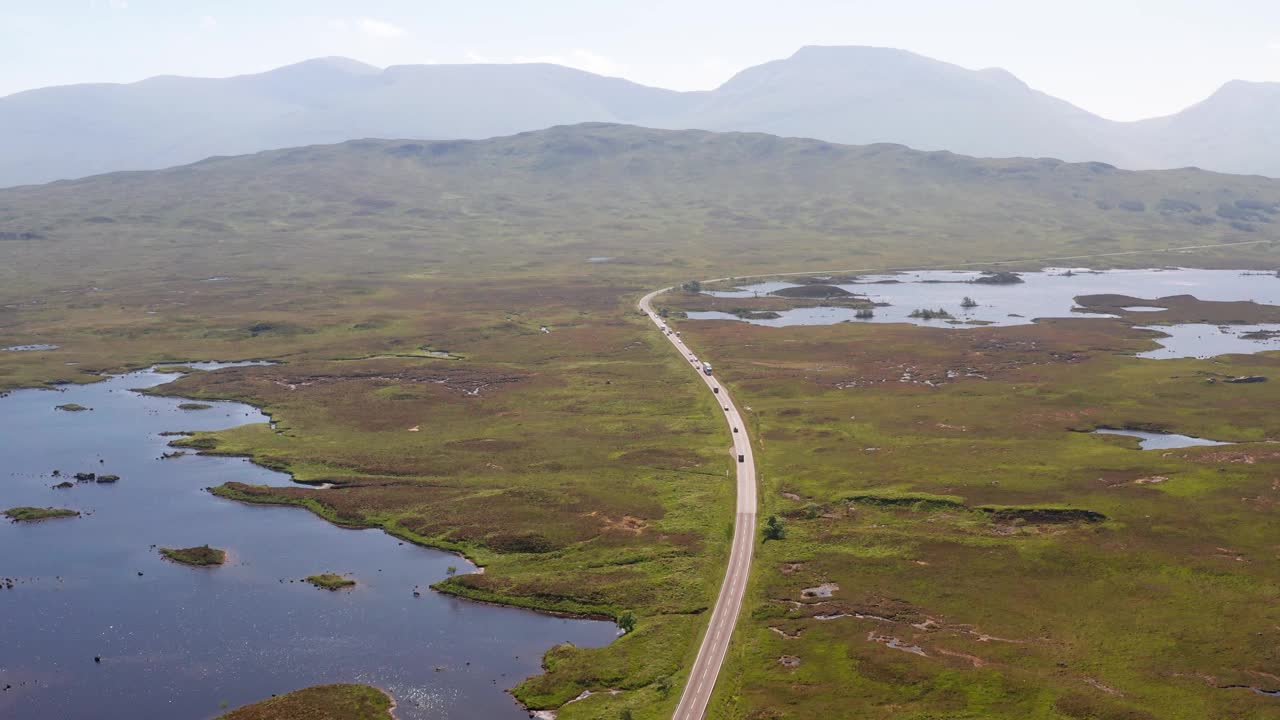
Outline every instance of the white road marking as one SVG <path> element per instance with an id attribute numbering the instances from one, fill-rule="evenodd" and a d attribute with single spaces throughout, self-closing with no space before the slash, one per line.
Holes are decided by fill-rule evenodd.
<path id="1" fill-rule="evenodd" d="M 731 431 L 737 470 L 737 510 L 730 558 L 711 618 L 690 674 L 690 684 L 686 686 L 674 715 L 674 720 L 702 720 L 722 664 L 744 595 L 753 552 L 757 505 L 756 477 L 753 453 L 740 416 L 726 388 L 721 383 L 718 398 Z M 1260 240 L 1068 256 L 1030 258 L 895 268 L 868 268 L 849 270 L 813 270 L 740 276 L 702 281 L 708 282 L 830 273 L 835 274 L 857 274 L 988 266 L 1021 263 L 1053 262 L 1246 246 L 1274 242 L 1269 239 Z M 651 292 L 639 300 L 639 306 L 682 356 L 690 359 L 692 367 L 714 395 L 718 384 L 700 369 L 697 356 L 689 350 L 678 334 L 671 332 L 652 308 L 652 298 L 673 289 L 669 287 Z M 732 434 L 732 427 L 743 428 L 737 435 Z M 736 462 L 738 454 L 743 456 L 743 462 Z"/>
<path id="2" fill-rule="evenodd" d="M 729 562 L 708 626 L 689 676 L 690 680 L 683 693 L 674 715 L 675 720 L 702 720 L 721 668 L 743 599 L 753 551 L 757 503 L 756 473 L 750 442 L 739 414 L 727 388 L 702 371 L 697 356 L 689 350 L 678 335 L 662 333 L 684 357 L 689 358 L 693 369 L 717 399 L 730 429 L 733 442 L 734 464 L 737 469 L 737 495 L 734 534 Z M 640 300 L 639 306 L 661 331 L 665 326 L 652 308 L 652 298 L 672 288 L 665 288 L 650 293 Z M 734 427 L 742 428 L 736 435 L 731 432 Z M 744 460 L 738 462 L 739 454 Z"/>

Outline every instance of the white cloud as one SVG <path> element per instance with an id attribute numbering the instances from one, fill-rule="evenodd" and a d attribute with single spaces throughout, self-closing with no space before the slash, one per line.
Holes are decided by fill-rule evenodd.
<path id="1" fill-rule="evenodd" d="M 217 19 L 209 15 L 205 15 L 200 17 L 198 22 L 199 26 L 202 30 L 211 30 L 217 27 Z"/>
<path id="2" fill-rule="evenodd" d="M 1278 40 L 1268 44 L 1267 47 L 1270 50 L 1276 51 L 1280 51 L 1280 40 Z"/>
<path id="3" fill-rule="evenodd" d="M 387 39 L 388 38 L 397 38 L 407 35 L 407 31 L 402 27 L 389 22 L 367 17 L 361 17 L 355 21 L 355 26 L 363 33 L 371 37 Z"/>

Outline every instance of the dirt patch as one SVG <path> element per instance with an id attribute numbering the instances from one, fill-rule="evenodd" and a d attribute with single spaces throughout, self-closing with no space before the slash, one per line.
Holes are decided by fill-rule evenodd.
<path id="1" fill-rule="evenodd" d="M 778 662 L 785 668 L 790 669 L 794 669 L 799 667 L 802 661 L 798 656 L 783 655 L 778 658 Z"/>
<path id="2" fill-rule="evenodd" d="M 642 533 L 649 527 L 647 522 L 642 519 L 627 515 L 619 519 L 615 519 L 607 517 L 601 517 L 602 529 L 607 532 L 610 531 L 623 533 L 633 535 L 638 535 Z"/>
<path id="3" fill-rule="evenodd" d="M 941 655 L 959 658 L 969 662 L 972 667 L 977 668 L 982 668 L 989 662 L 975 655 L 953 651 L 941 648 L 935 648 L 935 652 Z"/>

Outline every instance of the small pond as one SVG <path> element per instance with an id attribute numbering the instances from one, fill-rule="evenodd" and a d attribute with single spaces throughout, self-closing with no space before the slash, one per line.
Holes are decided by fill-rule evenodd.
<path id="1" fill-rule="evenodd" d="M 853 308 L 827 307 L 801 308 L 779 312 L 781 318 L 741 320 L 764 326 L 817 325 L 845 322 L 904 323 L 943 328 L 967 328 L 976 324 L 1002 326 L 1029 324 L 1038 318 L 1079 318 L 1115 316 L 1080 312 L 1075 297 L 1098 294 L 1119 294 L 1146 299 L 1188 294 L 1205 301 L 1251 301 L 1280 306 L 1280 279 L 1271 274 L 1227 270 L 1165 269 L 1092 271 L 1081 269 L 1050 268 L 1043 271 L 1020 273 L 1024 283 L 997 285 L 973 283 L 982 273 L 962 271 L 924 271 L 860 276 L 857 283 L 838 285 L 847 291 L 885 305 L 875 308 L 873 318 L 858 319 Z M 1280 325 L 1218 326 L 1190 325 L 1160 325 L 1157 329 L 1171 337 L 1157 339 L 1162 348 L 1142 355 L 1151 358 L 1205 357 L 1227 353 L 1253 353 L 1266 350 L 1280 350 L 1280 337 L 1246 338 L 1241 336 L 1251 331 L 1280 331 Z M 773 281 L 741 286 L 737 290 L 708 292 L 717 297 L 755 297 L 797 284 Z M 929 319 L 909 317 L 917 309 L 944 310 L 953 317 Z M 689 312 L 689 319 L 740 319 L 722 312 Z M 1151 312 L 1164 309 L 1150 306 L 1136 306 L 1126 309 Z M 961 306 L 965 297 L 973 298 L 976 307 Z"/>
<path id="2" fill-rule="evenodd" d="M 177 377 L 154 369 L 118 376 L 93 385 L 17 391 L 0 400 L 0 509 L 16 506 L 65 507 L 83 511 L 84 517 L 25 524 L 0 521 L 0 578 L 13 578 L 13 589 L 0 589 L 0 686 L 0 717 L 71 720 L 202 719 L 280 693 L 319 683 L 361 682 L 380 686 L 396 696 L 400 720 L 439 718 L 528 718 L 504 690 L 538 671 L 542 653 L 558 642 L 601 647 L 617 637 L 612 623 L 566 619 L 458 600 L 428 590 L 452 565 L 467 573 L 475 569 L 454 555 L 401 543 L 378 530 L 342 530 L 300 509 L 246 506 L 209 495 L 202 489 L 228 481 L 287 485 L 289 478 L 239 459 L 196 456 L 159 459 L 168 448 L 161 431 L 215 429 L 268 420 L 253 407 L 220 401 L 197 413 L 178 409 L 181 399 L 143 396 L 129 389 L 158 385 Z M 185 547 L 207 543 L 230 551 L 227 565 L 213 569 L 191 568 L 162 560 L 153 546 Z M 347 573 L 359 583 L 353 590 L 328 593 L 297 580 L 326 571 Z M 75 471 L 120 475 L 116 484 L 80 483 L 66 490 L 51 487 Z M 93 411 L 57 412 L 53 407 L 74 402 Z"/>
<path id="3" fill-rule="evenodd" d="M 1228 445 L 1233 443 L 1223 442 L 1170 433 L 1161 433 L 1133 430 L 1101 428 L 1094 431 L 1095 434 L 1117 435 L 1138 438 L 1142 450 L 1172 449 L 1201 446 L 1209 446 Z"/>
<path id="4" fill-rule="evenodd" d="M 1169 337 L 1156 338 L 1161 347 L 1150 351 L 1139 353 L 1139 357 L 1161 359 L 1184 358 L 1206 358 L 1227 354 L 1250 354 L 1263 351 L 1280 350 L 1280 336 L 1270 336 L 1252 339 L 1244 336 L 1248 333 L 1274 331 L 1280 328 L 1274 325 L 1231 325 L 1223 326 L 1199 324 L 1152 326 L 1144 328 L 1162 333 Z"/>

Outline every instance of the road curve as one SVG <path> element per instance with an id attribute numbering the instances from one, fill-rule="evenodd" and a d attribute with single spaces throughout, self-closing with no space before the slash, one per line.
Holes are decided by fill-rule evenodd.
<path id="1" fill-rule="evenodd" d="M 741 457 L 743 461 L 737 463 L 737 506 L 732 547 L 728 567 L 706 633 L 703 638 L 695 663 L 674 715 L 674 720 L 702 720 L 716 682 L 744 598 L 754 547 L 757 506 L 756 472 L 751 446 L 741 417 L 727 390 L 713 377 L 702 373 L 700 360 L 652 309 L 652 299 L 674 288 L 668 287 L 648 293 L 638 303 L 639 307 L 669 340 L 714 394 L 730 426 L 734 445 L 734 459 Z M 1017 263 L 1080 260 L 1107 257 L 1189 251 L 1259 244 L 1272 241 L 1260 240 L 1216 244 L 1185 246 L 1084 255 L 969 262 L 906 268 L 868 268 L 841 271 L 815 270 L 742 276 L 713 279 L 705 282 L 813 274 L 820 272 L 835 273 L 891 272 L 898 270 L 947 269 Z"/>
<path id="2" fill-rule="evenodd" d="M 672 288 L 664 288 L 645 295 L 639 302 L 639 306 L 649 317 L 713 394 L 729 426 L 733 444 L 733 456 L 737 470 L 737 500 L 733 539 L 727 570 L 694 664 L 674 715 L 674 720 L 701 720 L 705 713 L 729 644 L 745 594 L 754 548 L 757 506 L 756 471 L 751 447 L 743 420 L 727 389 L 714 376 L 703 373 L 700 360 L 653 310 L 652 299 Z"/>

